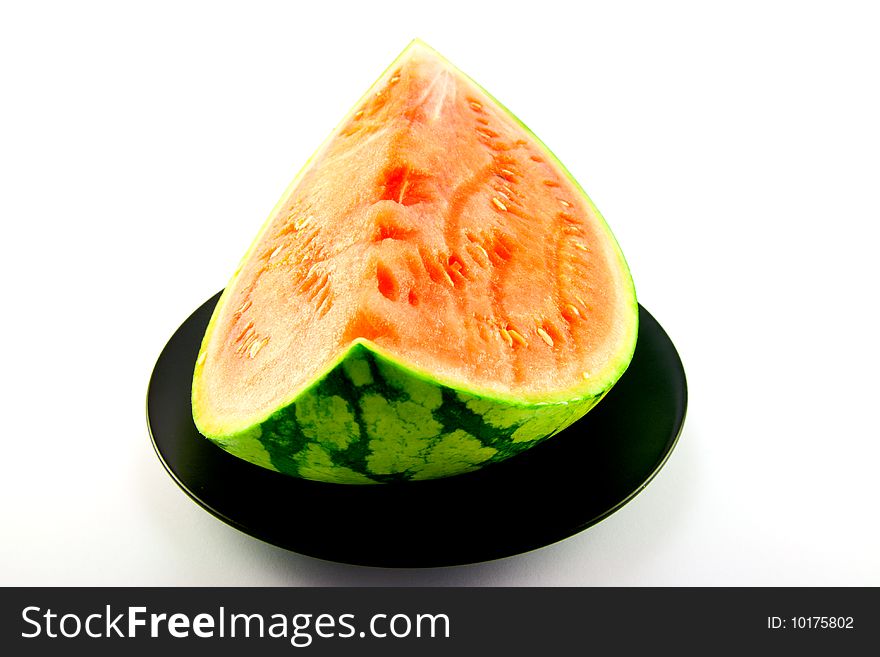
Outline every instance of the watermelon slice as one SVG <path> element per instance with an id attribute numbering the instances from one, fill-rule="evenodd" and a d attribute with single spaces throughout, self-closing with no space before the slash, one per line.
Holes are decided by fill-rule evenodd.
<path id="1" fill-rule="evenodd" d="M 192 394 L 193 416 L 200 433 L 230 452 L 255 464 L 299 477 L 338 483 L 365 483 L 441 477 L 466 472 L 517 453 L 562 430 L 590 410 L 623 374 L 635 349 L 638 309 L 631 277 L 619 247 L 595 206 L 549 150 L 504 107 L 432 49 L 416 40 L 398 57 L 324 143 L 284 193 L 225 289 L 207 329 L 195 367 Z"/>

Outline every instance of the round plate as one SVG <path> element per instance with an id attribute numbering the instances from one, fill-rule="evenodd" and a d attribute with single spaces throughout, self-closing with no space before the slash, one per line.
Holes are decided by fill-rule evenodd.
<path id="1" fill-rule="evenodd" d="M 640 305 L 638 342 L 633 361 L 622 378 L 597 407 L 562 433 L 512 458 L 471 473 L 438 480 L 360 486 L 322 483 L 298 479 L 256 466 L 232 456 L 200 435 L 191 418 L 190 392 L 194 365 L 203 335 L 219 296 L 219 292 L 191 315 L 170 339 L 155 365 L 148 392 L 147 407 L 148 424 L 156 452 L 169 473 L 190 497 L 218 518 L 252 536 L 302 554 L 353 564 L 401 567 L 447 566 L 500 558 L 544 546 L 574 534 L 604 519 L 638 494 L 662 467 L 675 445 L 684 421 L 687 397 L 684 369 L 672 343 L 655 319 Z"/>

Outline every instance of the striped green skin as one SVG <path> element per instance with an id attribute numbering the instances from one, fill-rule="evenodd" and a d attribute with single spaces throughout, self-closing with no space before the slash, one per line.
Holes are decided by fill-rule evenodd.
<path id="1" fill-rule="evenodd" d="M 521 404 L 480 397 L 427 381 L 388 359 L 356 343 L 341 362 L 290 404 L 250 429 L 234 435 L 209 438 L 225 450 L 255 464 L 301 478 L 334 483 L 362 484 L 437 478 L 468 472 L 511 456 L 564 429 L 596 405 L 605 392 L 566 402 Z"/>

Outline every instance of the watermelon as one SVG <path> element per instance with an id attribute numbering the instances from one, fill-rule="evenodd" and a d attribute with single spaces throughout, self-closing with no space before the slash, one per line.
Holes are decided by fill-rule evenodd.
<path id="1" fill-rule="evenodd" d="M 638 312 L 633 283 L 621 251 L 599 211 L 552 153 L 512 114 L 435 51 L 418 41 L 407 47 L 348 114 L 288 187 L 242 260 L 214 310 L 195 365 L 192 390 L 193 418 L 200 433 L 227 451 L 259 466 L 302 478 L 346 485 L 438 478 L 464 473 L 512 456 L 561 431 L 594 407 L 626 370 L 635 348 Z"/>

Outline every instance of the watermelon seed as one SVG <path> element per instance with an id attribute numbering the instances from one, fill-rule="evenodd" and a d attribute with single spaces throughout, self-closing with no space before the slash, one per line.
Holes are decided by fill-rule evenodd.
<path id="1" fill-rule="evenodd" d="M 590 250 L 587 246 L 580 242 L 572 242 L 574 246 L 574 247 L 586 252 L 589 252 Z"/>
<path id="2" fill-rule="evenodd" d="M 240 345 L 236 351 L 238 353 L 243 353 L 247 351 L 257 336 L 256 332 L 251 332 L 247 337 L 244 342 Z"/>
<path id="3" fill-rule="evenodd" d="M 472 243 L 466 247 L 466 249 L 476 264 L 480 266 L 484 266 L 488 264 L 490 260 L 488 255 L 483 247 L 476 243 Z M 478 258 L 475 254 L 475 250 L 479 251 L 482 257 Z"/>
<path id="4" fill-rule="evenodd" d="M 325 273 L 318 288 L 315 288 L 313 292 L 310 296 L 310 300 L 317 298 L 317 308 L 320 308 L 331 293 L 331 289 L 329 283 L 329 275 Z"/>
<path id="5" fill-rule="evenodd" d="M 508 332 L 511 338 L 516 342 L 526 347 L 528 346 L 528 343 L 522 335 L 513 329 L 508 329 Z"/>
<path id="6" fill-rule="evenodd" d="M 363 116 L 364 112 L 364 110 L 362 109 L 360 110 L 359 110 L 354 114 L 354 118 L 357 119 L 361 118 Z"/>
<path id="7" fill-rule="evenodd" d="M 316 311 L 318 318 L 322 318 L 329 311 L 333 304 L 332 301 L 332 295 L 330 294 L 328 288 L 328 293 L 323 297 Z"/>
<path id="8" fill-rule="evenodd" d="M 459 256 L 455 254 L 451 254 L 448 259 L 448 265 L 450 273 L 457 275 L 464 281 L 470 280 L 467 274 L 467 269 Z"/>
<path id="9" fill-rule="evenodd" d="M 418 253 L 422 263 L 422 265 L 432 282 L 439 283 L 439 277 L 436 270 L 437 269 L 432 260 L 431 257 L 423 247 L 418 247 Z"/>
<path id="10" fill-rule="evenodd" d="M 479 102 L 471 100 L 469 104 L 471 108 L 475 111 L 480 111 L 482 110 L 482 106 Z"/>
<path id="11" fill-rule="evenodd" d="M 567 207 L 571 207 L 571 204 L 565 200 L 563 199 L 559 199 L 560 203 L 564 206 Z"/>
<path id="12" fill-rule="evenodd" d="M 500 332 L 505 341 L 507 342 L 508 346 L 512 348 L 514 343 L 512 337 L 508 331 L 504 327 L 500 327 Z"/>
<path id="13" fill-rule="evenodd" d="M 251 305 L 251 299 L 246 299 L 242 305 L 238 309 L 234 314 L 236 317 L 240 317 Z"/>
<path id="14" fill-rule="evenodd" d="M 503 261 L 507 261 L 511 258 L 511 254 L 508 248 L 499 240 L 494 246 L 493 251 L 497 258 Z"/>
<path id="15" fill-rule="evenodd" d="M 530 158 L 533 161 L 537 163 L 542 163 L 544 160 L 540 157 L 536 155 L 531 155 Z"/>
<path id="16" fill-rule="evenodd" d="M 269 340 L 268 336 L 260 340 L 256 340 L 252 343 L 248 352 L 250 358 L 253 359 L 257 354 L 265 345 Z"/>
<path id="17" fill-rule="evenodd" d="M 397 74 L 389 79 L 389 84 L 393 84 L 397 82 L 400 78 Z"/>
<path id="18" fill-rule="evenodd" d="M 269 256 L 269 260 L 271 260 L 283 250 L 283 245 L 279 245 L 273 250 Z"/>
<path id="19" fill-rule="evenodd" d="M 310 270 L 308 273 L 306 278 L 303 282 L 299 287 L 298 292 L 304 294 L 308 293 L 317 281 L 318 279 L 317 274 L 313 271 Z"/>
<path id="20" fill-rule="evenodd" d="M 543 183 L 544 185 L 552 188 L 554 187 L 558 187 L 560 186 L 558 182 L 550 180 L 544 180 Z"/>
<path id="21" fill-rule="evenodd" d="M 460 271 L 455 269 L 451 269 L 449 274 L 452 279 L 455 280 L 461 279 L 461 283 L 467 282 L 468 278 Z"/>
<path id="22" fill-rule="evenodd" d="M 572 304 L 567 304 L 566 308 L 569 309 L 574 316 L 579 318 L 581 316 L 579 311 L 577 307 Z"/>
<path id="23" fill-rule="evenodd" d="M 313 301 L 320 294 L 319 304 L 329 292 L 329 274 L 325 271 L 319 280 L 317 287 L 313 288 L 308 298 Z"/>
<path id="24" fill-rule="evenodd" d="M 455 284 L 453 280 L 445 268 L 441 267 L 440 270 L 445 278 L 448 282 L 450 286 L 454 288 Z"/>
<path id="25" fill-rule="evenodd" d="M 237 343 L 247 338 L 249 334 L 253 329 L 254 325 L 254 321 L 250 321 L 239 335 L 236 340 Z"/>
<path id="26" fill-rule="evenodd" d="M 312 221 L 313 217 L 312 215 L 307 215 L 307 216 L 295 222 L 294 226 L 297 231 L 302 230 L 306 226 Z"/>
<path id="27" fill-rule="evenodd" d="M 492 202 L 498 209 L 502 211 L 506 211 L 507 209 L 503 202 L 500 201 L 497 197 L 493 197 Z"/>
<path id="28" fill-rule="evenodd" d="M 537 333 L 548 346 L 553 347 L 554 345 L 553 339 L 551 337 L 544 329 L 539 327 L 537 330 Z"/>

